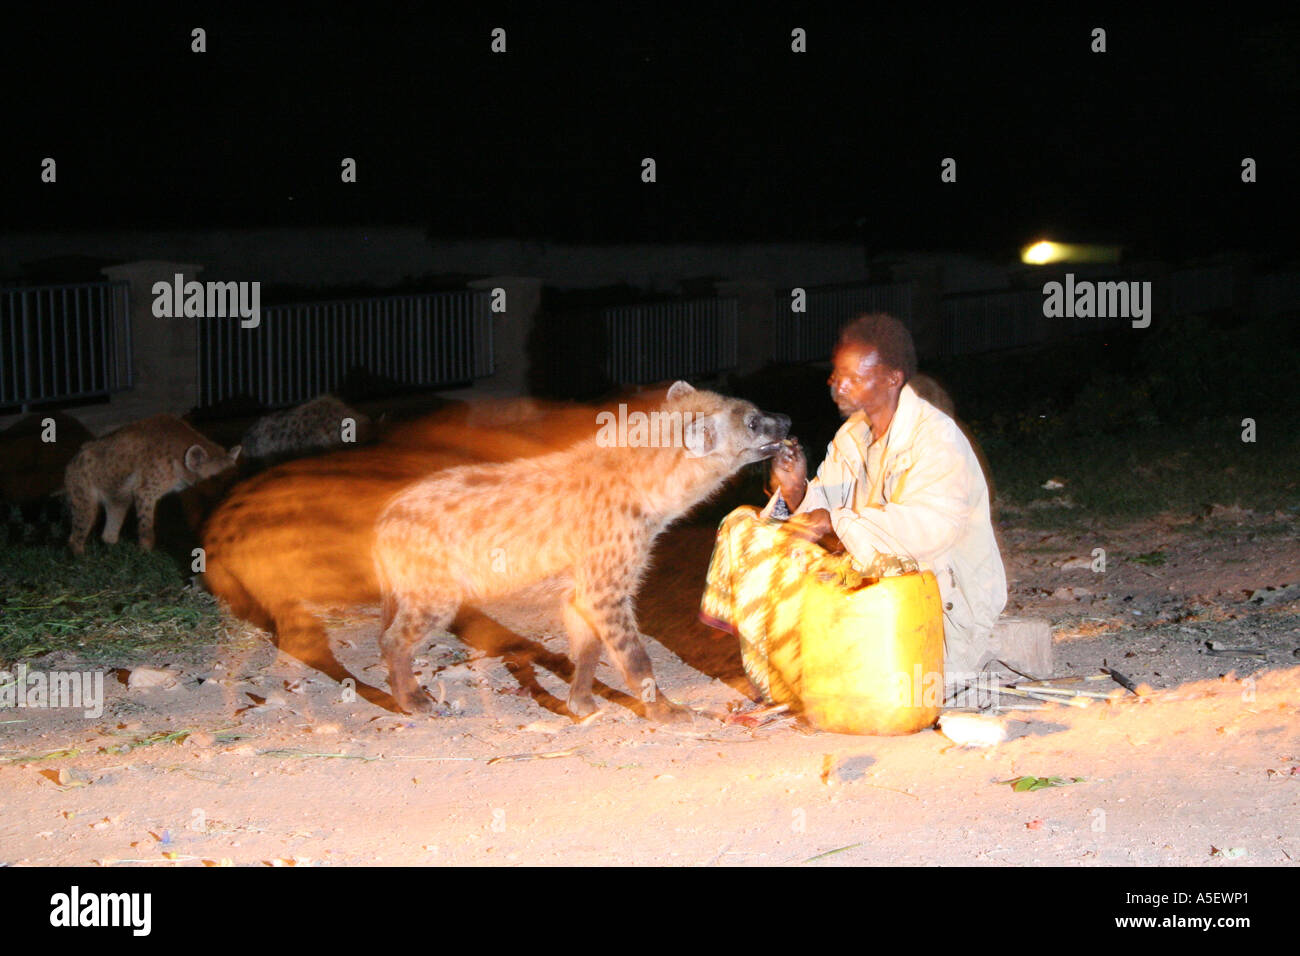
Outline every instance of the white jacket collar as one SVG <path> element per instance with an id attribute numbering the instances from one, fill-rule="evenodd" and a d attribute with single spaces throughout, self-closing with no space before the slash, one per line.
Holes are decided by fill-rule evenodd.
<path id="1" fill-rule="evenodd" d="M 918 424 L 921 415 L 923 402 L 909 384 L 905 384 L 900 392 L 898 404 L 886 433 L 886 446 L 892 437 L 909 440 Z M 872 434 L 869 421 L 863 412 L 855 412 L 846 423 L 860 447 L 865 461 L 867 448 L 874 443 L 876 437 Z"/>

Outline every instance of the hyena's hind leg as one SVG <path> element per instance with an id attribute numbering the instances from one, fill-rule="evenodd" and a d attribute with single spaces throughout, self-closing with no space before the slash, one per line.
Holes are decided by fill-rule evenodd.
<path id="1" fill-rule="evenodd" d="M 94 525 L 97 516 L 99 503 L 95 490 L 82 474 L 82 462 L 75 458 L 68 466 L 65 482 L 70 518 L 71 531 L 68 541 L 69 546 L 75 554 L 80 555 L 84 553 L 86 542 Z"/>
<path id="2" fill-rule="evenodd" d="M 104 503 L 106 514 L 105 526 L 102 535 L 102 540 L 108 544 L 116 544 L 119 539 L 121 529 L 130 506 L 130 500 L 123 500 L 105 499 Z"/>
<path id="3" fill-rule="evenodd" d="M 419 688 L 413 673 L 413 659 L 415 650 L 434 630 L 445 630 L 454 618 L 458 604 L 452 600 L 423 595 L 416 597 L 385 594 L 383 601 L 384 627 L 379 640 L 381 652 L 389 673 L 390 689 L 399 706 L 406 712 L 430 714 L 434 712 L 434 702 Z"/>

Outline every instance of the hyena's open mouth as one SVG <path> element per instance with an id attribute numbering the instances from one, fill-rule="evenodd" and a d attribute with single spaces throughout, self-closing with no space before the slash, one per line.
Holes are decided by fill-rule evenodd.
<path id="1" fill-rule="evenodd" d="M 769 458 L 775 456 L 782 447 L 793 442 L 788 436 L 791 421 L 788 416 L 781 415 L 765 416 L 763 424 L 764 430 L 772 440 L 758 447 L 755 451 L 763 458 Z"/>

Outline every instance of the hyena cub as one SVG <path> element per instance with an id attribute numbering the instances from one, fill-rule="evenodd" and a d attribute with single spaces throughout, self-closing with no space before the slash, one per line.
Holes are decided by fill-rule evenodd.
<path id="1" fill-rule="evenodd" d="M 154 544 L 154 520 L 157 501 L 170 492 L 178 491 L 234 466 L 240 451 L 239 445 L 227 452 L 180 419 L 170 415 L 159 415 L 126 425 L 101 438 L 85 443 L 65 469 L 65 483 L 71 514 L 72 531 L 68 543 L 74 553 L 81 555 L 102 503 L 107 513 L 102 539 L 110 545 L 117 542 L 121 526 L 132 503 L 136 506 L 140 547 L 150 551 Z"/>
<path id="2" fill-rule="evenodd" d="M 505 463 L 458 467 L 429 476 L 393 497 L 378 517 L 374 555 L 382 596 L 383 628 L 380 645 L 397 702 L 407 712 L 430 712 L 433 702 L 419 690 L 411 670 L 415 648 L 435 630 L 445 629 L 463 602 L 491 601 L 540 584 L 554 587 L 561 596 L 564 621 L 575 668 L 567 707 L 576 717 L 595 711 L 591 682 L 603 645 L 652 719 L 668 719 L 683 710 L 657 693 L 650 661 L 641 641 L 633 605 L 655 539 L 666 526 L 711 494 L 745 464 L 774 456 L 790 425 L 788 417 L 765 414 L 748 402 L 694 389 L 680 380 L 669 389 L 664 405 L 649 418 L 665 426 L 647 442 L 644 428 L 623 444 L 643 447 L 606 447 L 610 442 L 591 437 L 555 454 Z"/>
<path id="3" fill-rule="evenodd" d="M 265 416 L 257 421 L 245 435 L 242 446 L 247 457 L 258 459 L 280 458 L 320 451 L 366 441 L 370 436 L 372 423 L 369 417 L 355 410 L 331 395 L 324 395 L 299 406 Z"/>

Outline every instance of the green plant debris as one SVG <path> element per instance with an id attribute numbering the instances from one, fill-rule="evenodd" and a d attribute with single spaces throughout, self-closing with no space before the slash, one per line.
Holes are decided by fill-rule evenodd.
<path id="1" fill-rule="evenodd" d="M 61 547 L 32 545 L 10 540 L 0 550 L 0 614 L 5 624 L 0 630 L 0 663 L 25 660 L 55 651 L 71 651 L 92 662 L 128 658 L 140 652 L 190 647 L 197 643 L 217 643 L 227 638 L 218 604 L 211 595 L 189 583 L 176 563 L 164 553 L 144 551 L 128 542 L 114 547 L 93 545 L 78 559 Z"/>
<path id="2" fill-rule="evenodd" d="M 257 756 L 297 759 L 309 759 L 313 758 L 332 759 L 352 759 L 370 762 L 382 759 L 381 757 L 341 753 L 317 752 L 293 749 L 270 749 L 257 752 Z"/>
<path id="3" fill-rule="evenodd" d="M 489 765 L 501 762 L 508 762 L 525 761 L 539 759 L 552 759 L 578 755 L 578 751 L 575 747 L 564 750 L 540 753 L 526 753 L 494 756 L 486 761 Z"/>
<path id="4" fill-rule="evenodd" d="M 128 753 L 137 749 L 164 743 L 181 743 L 190 735 L 199 732 L 194 728 L 187 728 L 177 731 L 158 731 L 132 740 L 100 747 L 92 752 L 96 755 L 118 755 Z M 42 760 L 65 759 L 81 755 L 83 751 L 76 748 L 65 748 L 48 752 L 0 757 L 0 763 L 25 763 Z M 231 729 L 223 729 L 212 734 L 215 739 L 228 742 L 255 736 Z M 111 734 L 122 735 L 121 731 L 110 731 Z"/>
<path id="5" fill-rule="evenodd" d="M 25 763 L 43 760 L 67 759 L 80 755 L 82 751 L 75 748 L 65 748 L 47 752 L 30 754 L 22 754 L 0 758 L 0 762 L 9 763 Z"/>
<path id="6" fill-rule="evenodd" d="M 990 425 L 972 427 L 986 457 L 999 504 L 1031 509 L 1024 518 L 1033 526 L 1056 529 L 1087 528 L 1099 516 L 1124 518 L 1150 516 L 1166 511 L 1200 515 L 1214 504 L 1242 506 L 1262 515 L 1291 512 L 1300 502 L 1300 494 L 1276 476 L 1300 473 L 1300 435 L 1294 429 L 1246 458 L 1241 455 L 1240 426 L 1214 422 L 1197 427 L 1165 427 L 1139 432 L 1140 439 L 1124 434 L 1059 435 L 1037 441 L 1005 436 Z M 1290 522 L 1279 520 L 1271 526 L 1259 525 L 1258 533 L 1289 534 Z M 1056 492 L 1040 487 L 1051 476 L 1063 477 L 1067 487 Z M 1191 446 L 1201 449 L 1195 457 L 1184 455 Z M 1218 466 L 1222 461 L 1233 461 L 1232 471 Z M 1151 494 L 1151 488 L 1158 484 L 1161 494 Z M 1134 472 L 1148 477 L 1134 481 Z M 1060 506 L 1064 497 L 1072 507 Z"/>
<path id="7" fill-rule="evenodd" d="M 1015 792 L 1030 792 L 1051 787 L 1067 786 L 1074 783 L 1084 782 L 1086 778 L 1082 777 L 1063 777 L 1059 776 L 1041 777 L 1024 775 L 1006 780 L 998 781 L 998 783 L 1010 785 Z"/>
<path id="8" fill-rule="evenodd" d="M 812 862 L 864 845 L 860 842 L 839 847 L 816 855 L 801 861 L 801 865 Z"/>
<path id="9" fill-rule="evenodd" d="M 1162 550 L 1155 550 L 1142 554 L 1133 556 L 1131 560 L 1136 563 L 1149 566 L 1160 566 L 1166 564 L 1166 553 Z"/>
<path id="10" fill-rule="evenodd" d="M 192 727 L 173 732 L 159 731 L 131 741 L 100 748 L 99 752 L 106 754 L 122 754 L 140 748 L 162 743 L 182 743 L 186 737 L 196 732 Z"/>

